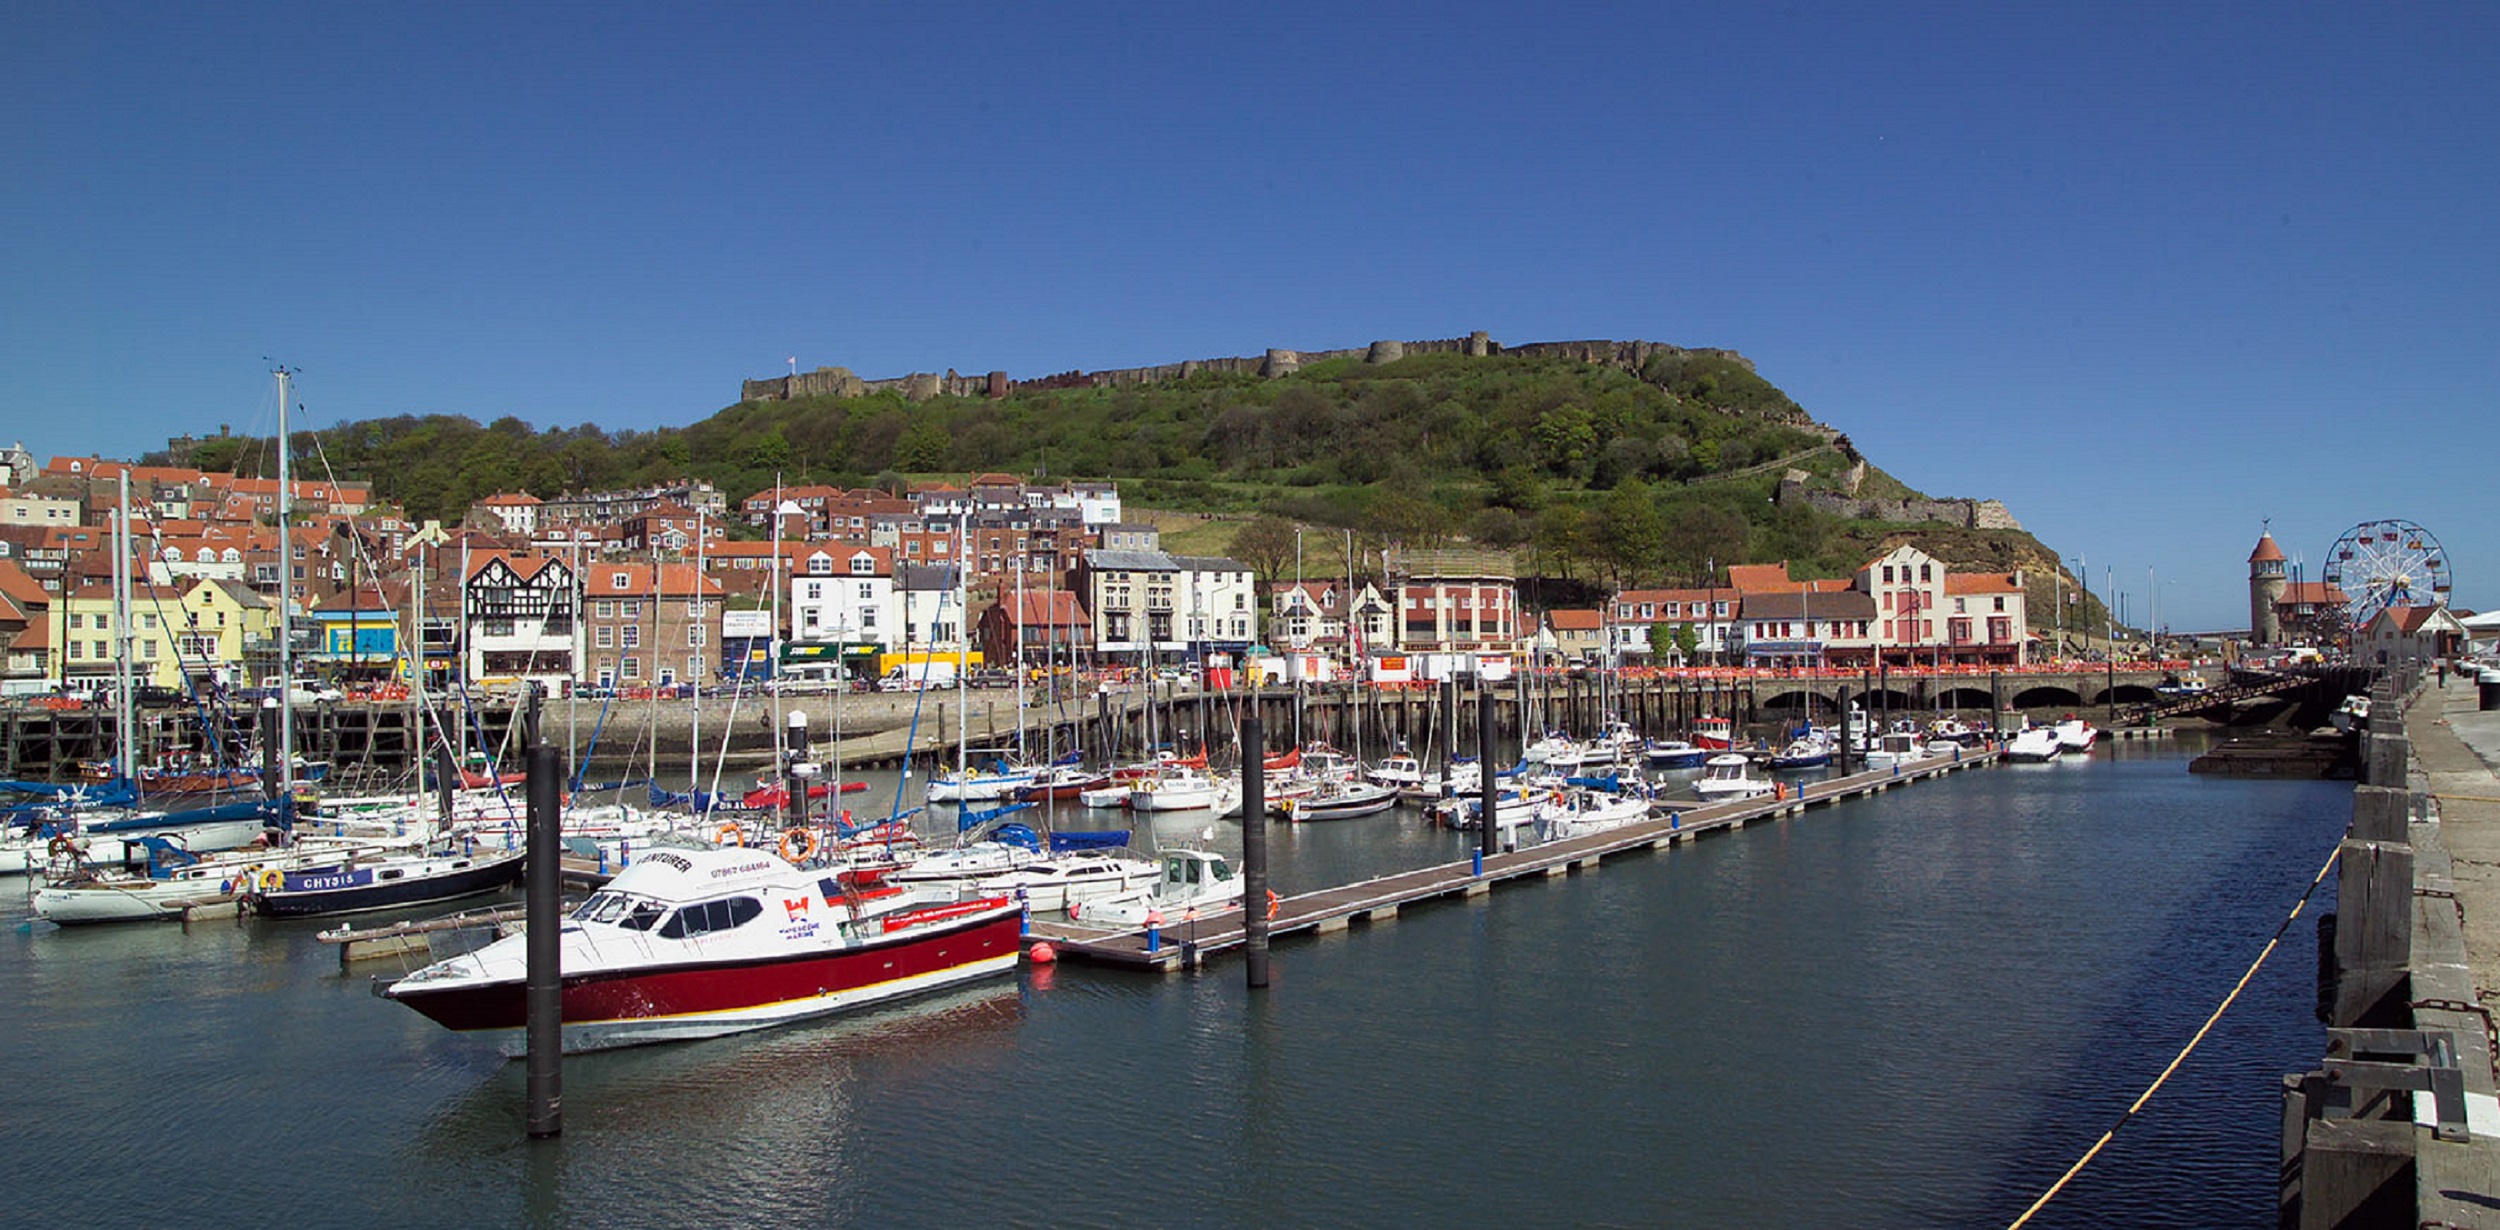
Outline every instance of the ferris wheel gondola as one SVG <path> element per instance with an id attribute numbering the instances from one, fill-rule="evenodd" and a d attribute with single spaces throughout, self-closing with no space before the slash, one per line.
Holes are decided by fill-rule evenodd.
<path id="1" fill-rule="evenodd" d="M 2346 626 L 2357 631 L 2389 607 L 2445 604 L 2453 586 L 2444 551 L 2431 531 L 2415 523 L 2397 518 L 2364 522 L 2349 529 L 2329 549 L 2321 578 L 2332 592 L 2341 592 Z"/>

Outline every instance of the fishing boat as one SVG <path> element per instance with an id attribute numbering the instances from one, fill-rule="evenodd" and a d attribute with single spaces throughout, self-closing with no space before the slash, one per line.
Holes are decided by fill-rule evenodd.
<path id="1" fill-rule="evenodd" d="M 948 894 L 890 886 L 852 892 L 826 876 L 810 876 L 767 851 L 736 849 L 652 851 L 574 909 L 561 933 L 562 1047 L 570 1051 L 712 1037 L 846 1011 L 1012 971 L 1019 950 L 1020 910 L 1010 898 L 955 901 Z M 509 1055 L 525 1048 L 526 936 L 516 935 L 417 971 L 381 991 L 450 1029 L 494 1038 Z"/>
<path id="2" fill-rule="evenodd" d="M 1347 819 L 1376 814 L 1388 810 L 1397 803 L 1398 793 L 1394 788 L 1374 782 L 1348 781 L 1323 781 L 1307 795 L 1277 801 L 1276 810 L 1286 820 L 1296 822 Z"/>
<path id="3" fill-rule="evenodd" d="M 1751 775 L 1752 761 L 1742 754 L 1728 752 L 1713 756 L 1705 763 L 1703 775 L 1692 784 L 1693 791 L 1706 803 L 1755 797 L 1772 793 L 1775 787 L 1774 783 Z"/>
<path id="4" fill-rule="evenodd" d="M 1071 920 L 1096 928 L 1126 929 L 1183 922 L 1185 915 L 1207 916 L 1241 909 L 1243 882 L 1223 854 L 1202 849 L 1176 849 L 1163 852 L 1161 877 L 1153 883 L 1124 893 L 1070 903 L 1067 913 Z"/>
<path id="5" fill-rule="evenodd" d="M 1733 724 L 1729 718 L 1717 716 L 1704 716 L 1694 721 L 1690 739 L 1692 745 L 1710 751 L 1727 751 L 1733 749 Z"/>
<path id="6" fill-rule="evenodd" d="M 278 871 L 275 884 L 265 875 L 240 897 L 245 908 L 264 917 L 314 917 L 435 903 L 517 886 L 523 874 L 525 850 L 463 850 L 439 847 L 435 850 L 392 853 L 373 858 L 353 854 Z"/>
<path id="7" fill-rule="evenodd" d="M 2004 758 L 2010 762 L 2027 763 L 2041 763 L 2056 759 L 2063 750 L 2063 743 L 2055 728 L 2046 726 L 2031 726 L 2017 733 L 2004 747 Z"/>

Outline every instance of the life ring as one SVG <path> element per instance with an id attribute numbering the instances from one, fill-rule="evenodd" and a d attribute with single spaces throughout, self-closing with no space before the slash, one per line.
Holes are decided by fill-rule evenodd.
<path id="1" fill-rule="evenodd" d="M 1279 896 L 1271 889 L 1266 892 L 1267 902 L 1266 917 L 1271 920 L 1277 917 L 1281 904 Z"/>
<path id="2" fill-rule="evenodd" d="M 819 848 L 818 840 L 812 831 L 803 827 L 794 827 L 785 831 L 779 842 L 779 852 L 784 859 L 794 864 L 803 864 L 811 860 L 817 855 Z"/>
<path id="3" fill-rule="evenodd" d="M 48 853 L 55 858 L 74 855 L 78 848 L 74 839 L 66 834 L 52 837 L 47 846 Z"/>
<path id="4" fill-rule="evenodd" d="M 716 829 L 716 845 L 722 847 L 742 847 L 744 843 L 744 831 L 737 823 L 724 823 Z"/>
<path id="5" fill-rule="evenodd" d="M 283 885 L 283 874 L 276 869 L 272 868 L 262 870 L 258 878 L 258 886 L 263 893 L 278 891 Z"/>

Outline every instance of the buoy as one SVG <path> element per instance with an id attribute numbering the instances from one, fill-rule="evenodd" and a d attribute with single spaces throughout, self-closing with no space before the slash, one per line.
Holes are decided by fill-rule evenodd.
<path id="1" fill-rule="evenodd" d="M 1040 965 L 1054 964 L 1056 957 L 1055 950 L 1051 944 L 1044 942 L 1033 945 L 1027 952 L 1027 958 L 1030 963 Z"/>

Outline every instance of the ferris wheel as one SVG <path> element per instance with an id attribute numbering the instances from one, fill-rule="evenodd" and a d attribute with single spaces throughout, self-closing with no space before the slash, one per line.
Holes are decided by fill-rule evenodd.
<path id="1" fill-rule="evenodd" d="M 2321 577 L 2326 584 L 2340 589 L 2345 597 L 2344 611 L 2349 627 L 2357 631 L 2387 607 L 2445 603 L 2453 585 L 2446 554 L 2434 536 L 2421 525 L 2400 518 L 2364 522 L 2346 531 L 2329 550 Z"/>

